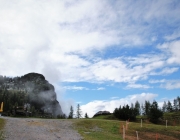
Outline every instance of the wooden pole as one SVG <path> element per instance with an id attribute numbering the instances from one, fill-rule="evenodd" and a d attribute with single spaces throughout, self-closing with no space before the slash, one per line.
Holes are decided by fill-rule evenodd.
<path id="1" fill-rule="evenodd" d="M 123 140 L 125 140 L 125 128 L 123 124 Z"/>
<path id="2" fill-rule="evenodd" d="M 139 140 L 138 134 L 138 130 L 137 132 L 136 130 L 137 140 Z"/>
<path id="3" fill-rule="evenodd" d="M 141 120 L 141 128 L 142 126 L 142 118 Z"/>
<path id="4" fill-rule="evenodd" d="M 128 122 L 126 120 L 126 131 L 128 128 Z"/>
<path id="5" fill-rule="evenodd" d="M 119 128 L 119 133 L 121 133 L 121 122 Z"/>
<path id="6" fill-rule="evenodd" d="M 166 121 L 166 129 L 167 127 L 167 119 Z"/>
<path id="7" fill-rule="evenodd" d="M 159 136 L 156 132 L 156 140 L 158 140 Z"/>

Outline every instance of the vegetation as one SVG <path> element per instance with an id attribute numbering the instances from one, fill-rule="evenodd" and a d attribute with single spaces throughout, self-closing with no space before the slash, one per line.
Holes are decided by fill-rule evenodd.
<path id="1" fill-rule="evenodd" d="M 108 115 L 99 115 L 92 118 L 95 119 L 100 119 L 113 120 L 117 120 L 117 118 L 113 115 L 115 114 L 112 114 Z"/>
<path id="2" fill-rule="evenodd" d="M 98 119 L 73 119 L 75 129 L 77 129 L 79 133 L 83 136 L 85 140 L 102 140 L 106 139 L 111 140 L 122 140 L 122 128 L 123 124 L 125 127 L 125 121 L 110 120 Z M 130 122 L 128 126 L 128 130 L 126 130 L 126 138 L 127 140 L 136 139 L 136 131 L 138 131 L 139 137 L 139 139 L 144 139 L 149 140 L 156 139 L 156 134 L 158 134 L 158 140 L 171 139 L 178 140 L 180 137 L 180 126 L 168 126 L 166 129 L 165 124 L 163 125 L 159 125 L 148 123 L 143 123 L 142 128 L 140 124 L 141 123 L 131 122 Z"/>
<path id="3" fill-rule="evenodd" d="M 119 126 L 116 121 L 109 121 L 103 120 L 97 119 L 99 120 L 91 119 L 81 119 L 77 120 L 73 120 L 75 127 L 81 135 L 82 136 L 83 136 L 85 140 L 106 140 L 104 139 L 111 140 L 121 140 L 121 137 L 119 133 Z"/>
<path id="4" fill-rule="evenodd" d="M 3 131 L 2 131 L 4 127 L 5 123 L 5 120 L 0 118 L 0 140 L 3 140 Z"/>
<path id="5" fill-rule="evenodd" d="M 31 116 L 43 116 L 44 113 L 50 113 L 55 117 L 58 115 L 62 115 L 61 107 L 60 107 L 59 103 L 56 99 L 56 94 L 54 91 L 54 87 L 47 81 L 46 81 L 44 76 L 40 74 L 34 73 L 30 73 L 20 77 L 15 77 L 13 78 L 4 76 L 0 76 L 0 103 L 4 101 L 3 115 L 11 115 L 15 116 L 20 115 L 26 115 L 30 113 Z"/>
<path id="6" fill-rule="evenodd" d="M 118 110 L 118 108 L 115 109 L 113 113 L 115 114 L 113 115 L 119 119 L 126 120 L 135 120 L 137 115 L 138 115 L 137 110 L 134 108 L 130 108 L 127 104 L 125 107 L 124 105 L 121 109 L 121 105 Z"/>
<path id="7" fill-rule="evenodd" d="M 68 118 L 71 119 L 72 119 L 74 115 L 74 111 L 72 105 L 70 108 L 70 112 Z"/>
<path id="8" fill-rule="evenodd" d="M 121 120 L 128 120 L 135 121 L 138 115 L 141 115 L 141 119 L 143 116 L 147 116 L 146 117 L 150 122 L 155 123 L 163 123 L 165 119 L 170 118 L 170 121 L 173 121 L 173 118 L 176 116 L 176 120 L 180 120 L 180 115 L 176 112 L 180 111 L 180 97 L 177 97 L 173 102 L 173 106 L 169 100 L 167 103 L 165 101 L 161 110 L 161 107 L 160 109 L 157 102 L 155 101 L 154 100 L 151 104 L 149 101 L 145 101 L 145 102 L 140 108 L 140 105 L 138 101 L 137 100 L 134 106 L 132 103 L 130 108 L 128 105 L 122 107 L 116 108 L 115 109 L 113 113 L 115 117 Z M 177 114 L 173 117 L 169 117 L 165 114 L 169 114 L 167 113 Z M 163 115 L 164 113 L 165 115 Z"/>
<path id="9" fill-rule="evenodd" d="M 79 118 L 77 119 L 82 118 L 82 112 L 80 108 L 80 105 L 78 103 L 76 113 L 76 118 Z"/>
<path id="10" fill-rule="evenodd" d="M 89 118 L 88 114 L 86 112 L 84 118 Z"/>

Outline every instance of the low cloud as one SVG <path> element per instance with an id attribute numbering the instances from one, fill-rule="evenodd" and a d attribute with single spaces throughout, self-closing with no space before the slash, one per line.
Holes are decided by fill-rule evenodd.
<path id="1" fill-rule="evenodd" d="M 104 111 L 102 110 L 110 111 L 112 113 L 116 107 L 122 106 L 126 104 L 132 105 L 130 104 L 132 103 L 136 103 L 134 102 L 138 101 L 141 103 L 139 104 L 144 103 L 145 100 L 151 101 L 157 97 L 158 96 L 157 94 L 149 93 L 141 93 L 143 94 L 138 94 L 130 95 L 124 98 L 108 100 L 101 101 L 103 100 L 98 100 L 92 101 L 84 105 L 81 105 L 81 108 L 84 115 L 87 111 L 87 114 L 91 117 L 96 113 L 99 111 Z"/>

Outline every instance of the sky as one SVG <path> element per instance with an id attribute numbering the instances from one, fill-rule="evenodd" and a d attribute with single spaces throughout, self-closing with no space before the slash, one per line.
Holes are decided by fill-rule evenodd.
<path id="1" fill-rule="evenodd" d="M 76 110 L 76 105 L 79 103 L 83 114 L 87 113 L 91 117 L 98 111 L 105 110 L 113 112 L 115 108 L 121 105 L 130 104 L 138 100 L 142 104 L 146 100 L 152 101 L 156 100 L 161 107 L 163 101 L 172 100 L 180 94 L 180 0 L 153 0 L 149 1 L 137 0 L 66 0 L 21 0 L 17 1 L 7 0 L 0 0 L 0 75 L 4 75 L 12 77 L 17 76 L 21 76 L 31 72 L 41 73 L 45 76 L 47 80 L 55 86 L 58 100 L 60 102 L 63 112 L 68 115 L 71 104 Z"/>

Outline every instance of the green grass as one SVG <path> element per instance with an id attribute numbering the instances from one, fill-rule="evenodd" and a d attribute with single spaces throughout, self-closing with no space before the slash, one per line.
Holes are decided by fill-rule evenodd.
<path id="1" fill-rule="evenodd" d="M 0 119 L 0 140 L 3 140 L 3 129 L 5 124 L 5 120 L 1 118 Z"/>
<path id="2" fill-rule="evenodd" d="M 93 117 L 93 119 L 101 119 L 114 120 L 118 120 L 113 116 L 115 115 L 111 114 L 109 115 L 101 115 Z"/>
<path id="3" fill-rule="evenodd" d="M 163 114 L 163 118 L 166 119 L 180 119 L 180 111 L 176 112 L 168 112 Z"/>
<path id="4" fill-rule="evenodd" d="M 76 120 L 75 119 L 71 120 L 74 122 L 75 129 L 77 129 L 79 133 L 83 136 L 85 140 L 122 140 L 122 137 L 120 133 L 119 135 L 119 125 L 118 121 L 95 119 L 80 119 Z"/>
<path id="5" fill-rule="evenodd" d="M 141 133 L 141 138 L 148 140 L 152 139 L 151 137 L 147 138 L 147 135 L 151 135 L 154 136 L 154 140 L 155 138 L 155 134 L 157 133 L 163 136 L 165 136 L 178 139 L 180 138 L 180 126 L 168 126 L 167 129 L 164 123 L 164 125 L 160 125 L 152 124 L 143 123 L 143 127 L 140 127 L 140 123 L 136 123 L 130 122 L 129 127 L 128 133 L 129 135 L 133 135 L 135 131 L 137 131 Z"/>
<path id="6" fill-rule="evenodd" d="M 72 119 L 73 123 L 74 121 L 74 126 L 76 130 L 80 133 L 83 138 L 84 136 L 84 140 L 122 140 L 122 126 L 126 124 L 125 123 L 124 121 L 111 120 L 97 119 Z M 126 132 L 126 139 L 136 139 L 136 131 L 138 131 L 140 140 L 141 139 L 144 139 L 149 140 L 156 139 L 156 132 L 160 136 L 158 140 L 171 139 L 175 139 L 179 140 L 180 136 L 180 126 L 168 126 L 166 129 L 165 125 L 161 125 L 149 124 L 143 122 L 143 126 L 141 129 L 140 124 L 141 123 L 134 122 L 130 122 L 128 126 L 128 130 Z"/>

